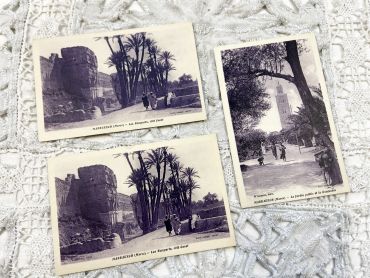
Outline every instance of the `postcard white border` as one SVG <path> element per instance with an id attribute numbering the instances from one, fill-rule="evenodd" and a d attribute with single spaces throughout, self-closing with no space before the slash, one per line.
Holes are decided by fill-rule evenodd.
<path id="1" fill-rule="evenodd" d="M 289 36 L 281 36 L 276 38 L 222 46 L 215 48 L 215 56 L 218 78 L 226 124 L 234 171 L 241 205 L 243 208 L 252 207 L 276 203 L 292 201 L 330 195 L 345 193 L 350 191 L 348 180 L 345 169 L 343 158 L 333 117 L 330 102 L 328 95 L 324 76 L 320 61 L 320 58 L 315 37 L 313 33 L 302 34 Z M 320 194 L 315 194 L 315 190 L 310 189 L 297 192 L 293 192 L 286 190 L 279 190 L 274 196 L 274 200 L 270 201 L 268 197 L 264 199 L 257 198 L 265 201 L 255 204 L 256 199 L 252 196 L 246 194 L 240 165 L 231 117 L 227 94 L 224 74 L 222 64 L 221 55 L 221 51 L 254 46 L 282 42 L 292 40 L 302 40 L 300 39 L 308 40 L 315 60 L 317 75 L 321 88 L 324 102 L 328 117 L 331 132 L 340 169 L 342 176 L 343 184 L 334 186 L 335 191 L 323 192 Z M 278 200 L 280 197 L 285 199 Z"/>
<path id="2" fill-rule="evenodd" d="M 51 219 L 55 267 L 57 275 L 62 275 L 101 268 L 132 263 L 146 260 L 191 253 L 221 248 L 231 247 L 236 245 L 235 236 L 231 216 L 223 170 L 216 136 L 216 134 L 206 135 L 193 137 L 140 145 L 116 148 L 100 151 L 96 151 L 84 153 L 63 155 L 56 157 L 48 158 L 48 173 L 51 213 Z M 144 150 L 168 146 L 168 147 L 186 144 L 199 144 L 199 143 L 212 145 L 214 150 L 214 157 L 209 161 L 213 161 L 215 169 L 214 175 L 219 175 L 220 183 L 219 185 L 222 192 L 222 197 L 224 201 L 229 230 L 229 237 L 194 243 L 188 243 L 189 247 L 182 249 L 178 249 L 147 255 L 116 260 L 111 260 L 117 256 L 82 262 L 67 264 L 62 264 L 59 245 L 59 233 L 57 211 L 57 203 L 55 185 L 55 174 L 54 169 L 61 163 L 76 158 L 89 160 L 89 158 L 99 156 L 102 154 L 115 154 L 118 152 L 132 152 L 138 150 Z M 170 245 L 163 248 L 171 247 Z"/>
<path id="3" fill-rule="evenodd" d="M 180 23 L 154 26 L 151 27 L 112 31 L 108 32 L 92 33 L 59 37 L 33 40 L 32 45 L 35 85 L 37 117 L 38 136 L 40 141 L 48 141 L 60 139 L 80 137 L 124 131 L 172 125 L 176 124 L 193 122 L 207 120 L 207 115 L 205 105 L 198 59 L 193 27 L 191 22 Z M 201 111 L 186 114 L 161 117 L 153 117 L 147 119 L 148 123 L 134 123 L 140 121 L 121 122 L 117 122 L 100 125 L 93 125 L 88 127 L 72 128 L 68 128 L 50 131 L 46 131 L 44 120 L 44 110 L 42 92 L 42 85 L 40 59 L 40 48 L 42 48 L 42 44 L 57 42 L 60 40 L 66 40 L 69 38 L 88 38 L 100 36 L 112 36 L 122 34 L 131 34 L 141 32 L 155 32 L 161 30 L 175 30 L 178 28 L 191 28 L 193 35 L 191 39 L 195 56 L 194 66 L 196 71 L 196 76 L 201 104 Z"/>

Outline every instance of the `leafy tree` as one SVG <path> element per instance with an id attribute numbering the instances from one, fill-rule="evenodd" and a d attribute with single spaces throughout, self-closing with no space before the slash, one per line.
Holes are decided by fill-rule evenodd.
<path id="1" fill-rule="evenodd" d="M 273 131 L 275 132 L 270 132 L 267 137 L 267 140 L 272 143 L 276 143 L 275 144 L 282 140 L 281 135 L 279 132 Z"/>
<path id="2" fill-rule="evenodd" d="M 208 194 L 203 197 L 203 201 L 205 206 L 206 206 L 219 202 L 218 197 L 216 193 L 212 193 L 208 192 Z"/>
<path id="3" fill-rule="evenodd" d="M 183 74 L 183 75 L 179 77 L 179 86 L 181 86 L 181 87 L 192 83 L 193 81 L 192 76 L 189 74 Z"/>
<path id="4" fill-rule="evenodd" d="M 266 140 L 267 136 L 266 132 L 265 132 L 261 130 L 256 130 L 252 129 L 250 130 L 245 132 L 237 136 L 236 135 L 236 139 L 238 154 L 240 159 L 247 159 L 252 158 L 257 155 L 259 155 L 259 153 L 261 149 L 261 142 L 263 142 Z"/>
<path id="5" fill-rule="evenodd" d="M 269 96 L 265 91 L 264 84 L 260 80 L 252 78 L 248 75 L 240 75 L 235 76 L 235 67 L 239 68 L 246 66 L 243 64 L 239 64 L 240 60 L 243 59 L 241 51 L 227 50 L 222 53 L 222 59 L 228 99 L 233 126 L 236 134 L 243 132 L 255 127 L 258 123 L 260 118 L 264 116 L 264 112 L 270 108 Z"/>

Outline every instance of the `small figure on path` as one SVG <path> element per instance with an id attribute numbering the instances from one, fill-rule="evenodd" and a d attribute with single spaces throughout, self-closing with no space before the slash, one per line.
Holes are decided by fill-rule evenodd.
<path id="1" fill-rule="evenodd" d="M 166 103 L 166 107 L 171 107 L 172 105 L 173 100 L 175 96 L 175 94 L 171 91 L 167 93 Z"/>
<path id="2" fill-rule="evenodd" d="M 198 222 L 200 219 L 200 215 L 198 214 L 193 214 L 192 216 L 191 227 L 191 231 L 193 231 L 197 228 L 198 224 Z"/>
<path id="3" fill-rule="evenodd" d="M 280 144 L 280 150 L 281 154 L 280 155 L 280 159 L 283 159 L 283 161 L 286 161 L 286 148 L 281 142 Z"/>
<path id="4" fill-rule="evenodd" d="M 188 220 L 188 224 L 189 230 L 191 233 L 193 229 L 192 228 L 193 215 L 189 215 Z"/>
<path id="5" fill-rule="evenodd" d="M 171 221 L 167 215 L 166 214 L 164 222 L 166 229 L 166 230 L 169 234 L 169 236 L 171 236 L 172 230 L 172 228 Z"/>
<path id="6" fill-rule="evenodd" d="M 153 111 L 154 110 L 157 108 L 157 98 L 155 94 L 156 93 L 151 92 L 149 96 L 149 99 L 150 105 Z"/>
<path id="7" fill-rule="evenodd" d="M 265 143 L 263 142 L 261 142 L 261 148 L 263 156 L 265 153 L 266 155 L 266 150 Z"/>
<path id="8" fill-rule="evenodd" d="M 272 145 L 271 149 L 272 147 L 272 153 L 276 160 L 277 160 L 277 148 L 274 142 L 273 141 Z"/>
<path id="9" fill-rule="evenodd" d="M 148 110 L 149 104 L 149 102 L 148 97 L 146 93 L 144 93 L 142 97 L 142 101 L 144 106 L 146 109 L 147 110 Z"/>
<path id="10" fill-rule="evenodd" d="M 176 214 L 174 214 L 171 220 L 171 224 L 173 228 L 176 235 L 179 235 L 181 232 L 181 222 Z"/>
<path id="11" fill-rule="evenodd" d="M 258 161 L 260 166 L 264 165 L 264 159 L 263 152 L 261 149 L 259 152 L 259 156 L 257 160 Z"/>
<path id="12" fill-rule="evenodd" d="M 264 165 L 264 157 L 262 156 L 257 159 L 259 163 L 260 166 Z"/>

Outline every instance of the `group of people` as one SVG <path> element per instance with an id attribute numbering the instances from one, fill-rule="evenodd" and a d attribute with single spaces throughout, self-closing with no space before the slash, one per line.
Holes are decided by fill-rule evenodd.
<path id="1" fill-rule="evenodd" d="M 169 215 L 171 216 L 166 215 L 165 218 L 164 222 L 166 230 L 170 236 L 172 235 L 172 231 L 174 231 L 175 235 L 179 235 L 181 232 L 181 222 L 179 218 L 176 214 L 172 214 L 174 215 Z"/>
<path id="2" fill-rule="evenodd" d="M 172 231 L 174 231 L 175 235 L 179 235 L 181 232 L 181 224 L 180 217 L 175 214 L 171 214 L 173 215 L 166 215 L 164 221 L 165 227 L 170 237 L 172 235 Z M 190 232 L 194 231 L 197 227 L 198 221 L 201 219 L 199 214 L 194 214 L 189 216 L 189 230 Z"/>
<path id="3" fill-rule="evenodd" d="M 153 92 L 146 92 L 148 93 L 143 93 L 142 99 L 143 105 L 146 109 L 147 111 L 149 107 L 150 106 L 152 110 L 156 110 L 158 106 L 158 100 L 156 94 Z M 164 104 L 165 108 L 170 107 L 171 107 L 173 100 L 176 96 L 175 93 L 170 91 L 169 93 L 168 91 L 164 97 Z"/>
<path id="4" fill-rule="evenodd" d="M 283 159 L 281 160 L 286 161 L 286 148 L 281 141 L 277 146 L 274 141 L 271 146 L 272 153 L 276 160 L 278 159 L 278 155 L 277 151 L 279 148 L 280 154 L 280 159 Z M 264 165 L 264 154 L 266 154 L 266 147 L 264 143 L 262 142 L 261 144 L 261 148 L 259 152 L 259 156 L 257 160 L 260 166 Z"/>
<path id="5" fill-rule="evenodd" d="M 273 142 L 271 147 L 273 155 L 277 161 L 278 158 L 277 153 L 277 149 L 278 147 L 279 148 L 280 154 L 280 159 L 283 159 L 283 161 L 286 161 L 286 148 L 281 141 L 279 145 L 277 148 L 276 144 Z"/>

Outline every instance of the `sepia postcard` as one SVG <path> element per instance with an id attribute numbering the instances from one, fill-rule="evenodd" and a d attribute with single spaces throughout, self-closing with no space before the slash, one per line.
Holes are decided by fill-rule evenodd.
<path id="1" fill-rule="evenodd" d="M 349 192 L 349 187 L 332 114 L 315 38 L 313 34 L 304 34 L 273 39 L 215 48 L 215 53 L 219 82 L 237 185 L 242 207 L 249 207 Z"/>
<path id="2" fill-rule="evenodd" d="M 51 204 L 51 217 L 56 273 L 59 275 L 177 255 L 219 248 L 235 246 L 235 239 L 216 136 L 212 135 L 201 136 L 136 146 L 125 147 L 94 152 L 57 156 L 48 160 L 48 168 Z"/>
<path id="3" fill-rule="evenodd" d="M 33 53 L 39 140 L 44 141 L 162 126 L 205 120 L 206 116 L 192 23 L 180 23 L 169 25 L 100 33 L 41 39 L 33 41 Z"/>

